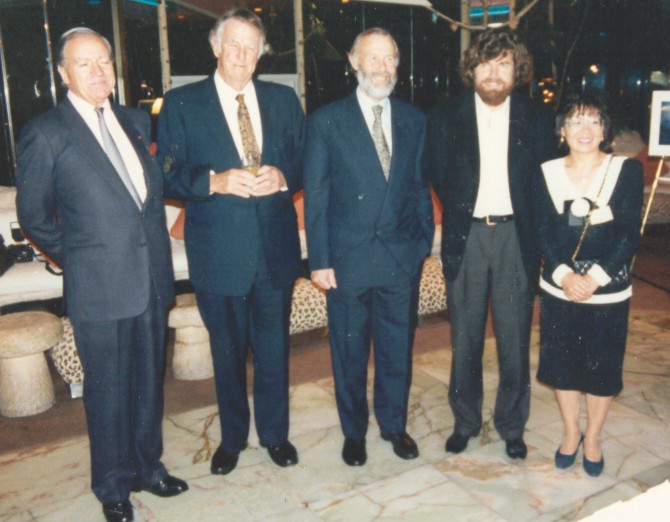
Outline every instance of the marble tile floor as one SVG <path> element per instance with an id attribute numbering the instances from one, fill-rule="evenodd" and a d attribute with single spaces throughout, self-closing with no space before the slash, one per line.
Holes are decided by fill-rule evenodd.
<path id="1" fill-rule="evenodd" d="M 553 466 L 553 455 L 562 435 L 561 423 L 552 391 L 533 380 L 531 414 L 525 438 L 530 450 L 526 461 L 512 461 L 504 454 L 504 443 L 493 429 L 491 415 L 498 380 L 494 340 L 488 339 L 485 352 L 484 430 L 461 455 L 446 455 L 443 445 L 454 424 L 446 399 L 451 355 L 446 348 L 415 356 L 408 429 L 418 442 L 421 457 L 406 462 L 395 457 L 390 444 L 381 439 L 373 417 L 367 439 L 368 464 L 359 468 L 348 468 L 340 458 L 342 438 L 335 407 L 332 377 L 301 384 L 291 389 L 291 439 L 300 452 L 300 464 L 283 470 L 272 463 L 253 432 L 235 471 L 224 477 L 209 474 L 209 458 L 220 440 L 216 407 L 210 406 L 164 418 L 165 464 L 172 473 L 189 481 L 190 491 L 178 497 L 163 500 L 144 492 L 131 495 L 137 521 L 353 521 L 386 520 L 447 521 L 577 521 L 619 500 L 627 500 L 670 478 L 670 320 L 665 312 L 632 312 L 625 370 L 625 388 L 612 407 L 604 433 L 603 448 L 606 461 L 604 474 L 595 479 L 587 476 L 581 466 L 581 454 L 573 468 L 560 471 Z M 101 508 L 89 488 L 88 441 L 84 436 L 0 455 L 0 521 L 101 521 Z M 534 329 L 531 357 L 533 376 L 537 364 L 538 334 Z M 670 520 L 670 510 L 648 520 Z"/>

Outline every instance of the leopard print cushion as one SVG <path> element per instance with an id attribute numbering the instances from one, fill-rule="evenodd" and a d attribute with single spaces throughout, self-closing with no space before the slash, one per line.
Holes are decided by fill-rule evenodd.
<path id="1" fill-rule="evenodd" d="M 290 333 L 295 334 L 327 326 L 327 316 L 325 292 L 317 287 L 308 279 L 301 278 L 296 281 L 293 292 L 292 309 L 290 320 Z M 426 259 L 424 263 L 420 282 L 419 315 L 425 315 L 447 310 L 446 295 L 446 286 L 439 258 L 431 256 Z"/>
<path id="2" fill-rule="evenodd" d="M 76 349 L 72 326 L 68 318 L 61 318 L 63 325 L 63 335 L 59 342 L 55 345 L 47 352 L 54 364 L 57 370 L 66 383 L 70 384 L 75 383 L 82 383 L 84 378 L 84 372 Z"/>
<path id="3" fill-rule="evenodd" d="M 293 292 L 292 309 L 290 319 L 290 333 L 294 334 L 327 327 L 327 317 L 325 292 L 314 285 L 309 279 L 299 278 L 295 284 Z M 446 310 L 446 298 L 445 283 L 439 260 L 435 257 L 428 257 L 424 263 L 420 284 L 419 315 L 424 315 Z M 63 335 L 60 341 L 47 352 L 59 373 L 68 384 L 83 382 L 84 374 L 76 349 L 71 323 L 68 319 L 63 317 Z"/>
<path id="4" fill-rule="evenodd" d="M 295 334 L 327 326 L 326 299 L 325 292 L 313 284 L 310 280 L 303 278 L 299 278 L 296 282 L 294 286 L 292 301 L 292 307 L 290 319 L 290 334 Z"/>
<path id="5" fill-rule="evenodd" d="M 446 285 L 439 258 L 432 256 L 425 260 L 420 281 L 419 316 L 423 315 L 430 314 L 446 310 L 447 306 L 446 299 Z"/>

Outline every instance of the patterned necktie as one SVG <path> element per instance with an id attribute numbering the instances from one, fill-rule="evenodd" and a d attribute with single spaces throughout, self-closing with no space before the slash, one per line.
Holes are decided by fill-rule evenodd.
<path id="1" fill-rule="evenodd" d="M 244 94 L 240 94 L 235 97 L 238 102 L 238 120 L 242 142 L 245 157 L 249 160 L 257 164 L 260 164 L 260 153 L 247 107 L 244 101 Z"/>
<path id="2" fill-rule="evenodd" d="M 382 128 L 381 115 L 383 107 L 379 105 L 374 105 L 372 108 L 374 115 L 374 120 L 372 130 L 372 136 L 383 171 L 385 177 L 388 182 L 391 163 L 391 156 L 387 142 Z"/>
<path id="3" fill-rule="evenodd" d="M 126 167 L 119 150 L 112 137 L 105 122 L 103 114 L 104 108 L 100 107 L 95 109 L 98 116 L 99 124 L 105 151 L 110 161 L 119 175 L 122 181 L 133 198 L 138 208 L 142 208 L 142 201 Z"/>

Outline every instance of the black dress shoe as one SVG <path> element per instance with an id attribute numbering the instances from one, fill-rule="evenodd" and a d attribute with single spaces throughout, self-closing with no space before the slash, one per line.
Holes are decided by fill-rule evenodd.
<path id="1" fill-rule="evenodd" d="M 345 463 L 350 466 L 361 466 L 365 464 L 367 460 L 366 446 L 365 439 L 359 440 L 345 438 L 345 440 L 342 452 L 342 457 Z"/>
<path id="2" fill-rule="evenodd" d="M 466 449 L 468 443 L 469 437 L 455 432 L 446 440 L 446 452 L 455 453 L 455 454 L 460 453 Z"/>
<path id="3" fill-rule="evenodd" d="M 126 501 L 103 503 L 102 507 L 103 509 L 103 513 L 107 522 L 130 522 L 134 520 L 133 509 L 131 502 L 127 499 Z"/>
<path id="4" fill-rule="evenodd" d="M 238 462 L 239 453 L 233 453 L 226 450 L 220 445 L 212 458 L 210 469 L 212 474 L 224 475 L 230 473 L 236 466 Z"/>
<path id="5" fill-rule="evenodd" d="M 272 446 L 266 446 L 269 455 L 275 464 L 281 467 L 286 467 L 296 465 L 298 462 L 298 457 L 296 448 L 287 440 L 280 444 Z"/>
<path id="6" fill-rule="evenodd" d="M 509 457 L 513 459 L 525 459 L 527 455 L 527 447 L 523 439 L 524 438 L 513 438 L 506 440 L 506 452 Z"/>
<path id="7" fill-rule="evenodd" d="M 161 497 L 170 497 L 178 495 L 188 490 L 188 485 L 185 481 L 170 475 L 166 475 L 164 478 L 147 487 L 143 487 L 142 489 L 155 495 Z"/>
<path id="8" fill-rule="evenodd" d="M 417 458 L 419 454 L 418 448 L 415 441 L 406 432 L 388 433 L 382 433 L 381 434 L 382 439 L 391 442 L 395 453 L 398 457 L 407 460 Z"/>

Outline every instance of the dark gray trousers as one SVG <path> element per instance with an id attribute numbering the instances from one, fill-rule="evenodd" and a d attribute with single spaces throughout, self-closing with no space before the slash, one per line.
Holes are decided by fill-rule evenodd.
<path id="1" fill-rule="evenodd" d="M 398 433 L 406 430 L 409 395 L 412 377 L 412 352 L 417 319 L 419 278 L 399 277 L 399 281 L 382 286 L 350 288 L 341 286 L 327 292 L 329 332 L 337 408 L 345 437 L 358 440 L 365 439 L 368 428 L 367 374 L 371 341 L 373 342 L 375 370 L 373 404 L 377 422 L 382 433 Z"/>
<path id="2" fill-rule="evenodd" d="M 163 417 L 163 380 L 165 369 L 165 335 L 167 327 L 167 310 L 152 291 L 147 309 L 140 316 L 110 321 L 72 321 L 75 340 L 85 375 L 83 399 L 89 433 L 91 460 L 91 487 L 101 503 L 127 501 L 132 489 L 150 486 L 166 477 L 167 472 L 160 460 L 163 452 L 161 424 Z"/>
<path id="3" fill-rule="evenodd" d="M 463 262 L 455 280 L 447 283 L 447 297 L 452 329 L 452 346 L 453 354 L 449 392 L 449 400 L 455 419 L 455 432 L 467 436 L 476 436 L 482 427 L 482 401 L 483 397 L 482 360 L 489 301 L 490 296 L 497 347 L 500 377 L 494 413 L 494 426 L 503 439 L 522 437 L 530 406 L 529 348 L 534 286 L 529 287 L 522 260 L 514 222 L 494 225 L 473 222 L 467 241 Z"/>

